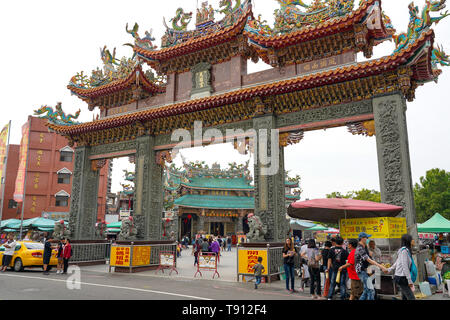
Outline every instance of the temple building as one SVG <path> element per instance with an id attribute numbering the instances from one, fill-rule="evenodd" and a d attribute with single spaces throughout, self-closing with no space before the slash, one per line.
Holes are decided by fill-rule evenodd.
<path id="1" fill-rule="evenodd" d="M 69 80 L 68 89 L 86 103 L 89 110 L 99 109 L 99 118 L 87 123 L 62 123 L 49 116 L 48 128 L 68 139 L 70 147 L 75 149 L 73 192 L 69 225 L 75 239 L 90 239 L 94 234 L 93 218 L 96 214 L 99 172 L 109 158 L 135 156 L 135 199 L 133 214 L 138 240 L 161 240 L 167 232 L 163 222 L 165 210 L 163 179 L 166 163 L 171 163 L 177 144 L 184 148 L 211 144 L 211 138 L 202 137 L 185 141 L 173 140 L 172 134 L 180 128 L 195 138 L 196 123 L 201 121 L 203 130 L 213 129 L 224 137 L 239 139 L 239 134 L 229 134 L 229 130 L 245 132 L 278 132 L 264 140 L 257 139 L 253 150 L 262 150 L 266 145 L 278 167 L 275 173 L 267 175 L 268 165 L 258 156 L 253 167 L 255 221 L 260 220 L 252 237 L 253 241 L 282 242 L 290 230 L 286 218 L 286 182 L 284 162 L 285 147 L 302 141 L 309 131 L 345 126 L 353 134 L 376 137 L 381 197 L 383 202 L 404 207 L 401 216 L 407 218 L 408 232 L 418 240 L 412 184 L 406 116 L 407 102 L 413 101 L 418 88 L 428 83 L 437 81 L 442 72 L 440 66 L 448 66 L 450 59 L 443 49 L 435 45 L 435 33 L 432 27 L 448 15 L 443 12 L 447 1 L 422 1 L 422 9 L 412 3 L 404 9 L 411 23 L 401 27 L 407 32 L 398 34 L 383 9 L 381 0 L 341 1 L 316 0 L 307 4 L 302 1 L 278 1 L 273 27 L 252 12 L 253 2 L 249 0 L 223 0 L 216 11 L 206 4 L 197 11 L 195 28 L 188 27 L 193 15 L 179 7 L 175 17 L 169 20 L 159 48 L 151 31 L 142 31 L 137 23 L 126 30 L 134 40 L 132 58 L 116 59 L 116 50 L 101 49 L 102 66 L 89 75 L 79 72 Z M 250 211 L 246 202 L 251 194 L 243 179 L 238 180 L 234 174 L 228 178 L 213 176 L 209 182 L 195 175 L 183 177 L 179 202 L 182 212 L 193 218 L 190 230 L 208 232 L 223 228 L 225 233 L 240 229 L 238 221 Z M 374 47 L 387 40 L 394 40 L 391 54 L 381 57 L 372 57 Z M 207 198 L 220 191 L 216 196 L 233 198 L 234 210 L 215 202 L 213 209 Z M 247 60 L 264 62 L 273 68 L 255 73 L 248 73 Z M 204 207 L 189 205 L 194 197 L 204 202 Z M 357 61 L 358 53 L 362 53 L 368 61 Z"/>
<path id="2" fill-rule="evenodd" d="M 187 234 L 192 235 L 198 234 L 231 235 L 244 234 L 248 232 L 247 215 L 255 212 L 255 203 L 254 194 L 255 190 L 249 168 L 249 163 L 238 165 L 232 162 L 227 169 L 221 169 L 219 164 L 214 164 L 210 167 L 200 162 L 188 163 L 183 159 L 183 170 L 178 170 L 173 166 L 167 167 L 165 177 L 165 211 L 175 210 L 178 221 L 178 235 L 182 237 Z M 300 199 L 300 193 L 292 190 L 299 187 L 299 177 L 290 179 L 285 183 L 286 197 L 286 207 L 293 201 Z"/>

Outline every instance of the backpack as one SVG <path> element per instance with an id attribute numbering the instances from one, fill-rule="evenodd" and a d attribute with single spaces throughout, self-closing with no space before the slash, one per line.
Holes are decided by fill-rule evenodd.
<path id="1" fill-rule="evenodd" d="M 340 265 L 341 263 L 341 258 L 343 250 L 342 248 L 335 256 L 335 262 Z"/>
<path id="2" fill-rule="evenodd" d="M 413 258 L 411 254 L 410 250 L 409 250 L 405 247 L 403 247 L 402 250 L 407 250 L 408 252 L 408 254 L 411 260 L 411 265 L 410 269 L 411 279 L 413 283 L 415 283 L 417 279 L 418 271 Z"/>
<path id="3" fill-rule="evenodd" d="M 307 263 L 308 267 L 315 268 L 319 268 L 319 261 L 316 260 L 316 256 L 317 252 L 316 250 L 312 250 L 313 254 L 309 257 Z"/>

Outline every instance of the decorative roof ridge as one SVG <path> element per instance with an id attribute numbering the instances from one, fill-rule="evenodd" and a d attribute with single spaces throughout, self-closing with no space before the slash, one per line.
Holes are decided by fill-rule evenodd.
<path id="1" fill-rule="evenodd" d="M 247 91 L 246 100 L 259 96 L 261 90 L 270 88 L 271 93 L 276 93 L 273 89 L 283 85 L 285 89 L 277 93 L 278 94 L 291 92 L 293 89 L 291 87 L 296 84 L 314 79 L 315 82 L 320 78 L 328 77 L 345 74 L 367 67 L 380 67 L 401 58 L 401 63 L 407 62 L 406 54 L 410 54 L 413 50 L 417 49 L 426 38 L 435 34 L 432 29 L 422 33 L 422 34 L 413 44 L 391 55 L 375 59 L 362 62 L 347 66 L 325 71 L 320 71 L 316 73 L 308 75 L 302 75 L 289 80 L 282 80 L 267 84 L 259 84 L 249 88 L 245 89 L 240 88 L 221 95 L 215 95 L 208 97 L 185 101 L 172 104 L 166 104 L 160 107 L 154 107 L 115 116 L 100 119 L 94 122 L 89 122 L 65 128 L 51 124 L 46 124 L 53 130 L 69 131 L 75 133 L 81 133 L 82 129 L 92 125 L 101 126 L 125 116 L 127 116 L 130 123 L 137 121 L 136 117 L 144 115 L 147 115 L 149 120 L 157 118 L 161 116 L 168 116 L 173 110 L 190 111 L 197 111 L 188 107 L 193 105 L 200 106 L 204 108 L 207 102 L 209 107 L 220 104 L 221 100 L 225 99 L 230 103 L 237 102 L 239 96 L 243 91 Z M 190 110 L 181 110 L 182 108 Z"/>
<path id="2" fill-rule="evenodd" d="M 230 33 L 230 31 L 237 28 L 244 29 L 249 16 L 253 17 L 251 2 L 250 0 L 244 0 L 249 2 L 246 12 L 240 16 L 238 20 L 232 25 L 226 27 L 215 32 L 198 37 L 194 37 L 190 38 L 186 41 L 170 46 L 162 48 L 159 50 L 144 48 L 135 45 L 133 48 L 134 52 L 142 59 L 152 61 L 159 60 L 169 53 L 171 53 L 174 51 L 182 51 L 186 49 L 201 42 L 209 41 L 216 42 L 222 42 L 224 41 L 217 36 L 220 35 L 225 35 L 229 38 L 233 38 L 237 35 Z M 184 55 L 184 52 L 180 53 Z M 172 58 L 172 56 L 167 58 Z"/>
<path id="3" fill-rule="evenodd" d="M 329 29 L 340 23 L 352 20 L 358 20 L 357 24 L 368 19 L 367 18 L 371 13 L 366 11 L 373 10 L 374 6 L 378 6 L 381 14 L 381 0 L 366 0 L 358 9 L 354 10 L 343 16 L 336 16 L 326 20 L 316 25 L 308 25 L 303 28 L 289 32 L 274 35 L 269 32 L 270 27 L 266 26 L 262 26 L 263 30 L 262 34 L 252 27 L 247 23 L 244 33 L 251 41 L 255 41 L 258 45 L 264 42 L 275 42 L 274 47 L 281 45 L 280 41 L 286 40 L 290 38 L 294 38 L 298 36 L 309 35 L 313 32 L 320 32 L 324 29 Z M 380 27 L 386 32 L 386 27 L 383 20 Z M 390 35 L 386 39 L 391 37 Z"/>

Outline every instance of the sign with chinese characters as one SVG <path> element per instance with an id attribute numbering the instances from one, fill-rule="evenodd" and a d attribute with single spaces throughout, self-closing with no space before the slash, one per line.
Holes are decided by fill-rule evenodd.
<path id="1" fill-rule="evenodd" d="M 175 254 L 166 252 L 161 252 L 160 255 L 160 266 L 172 267 L 175 266 Z"/>
<path id="2" fill-rule="evenodd" d="M 340 228 L 341 236 L 345 239 L 357 239 L 360 232 L 365 232 L 373 236 L 370 238 L 379 239 L 400 238 L 403 234 L 407 233 L 406 222 L 406 218 L 375 217 L 375 218 L 347 219 L 340 220 Z"/>
<path id="3" fill-rule="evenodd" d="M 297 66 L 298 70 L 298 74 L 305 74 L 314 72 L 320 70 L 332 68 L 344 65 L 345 64 L 351 63 L 356 61 L 356 56 L 354 52 L 350 51 L 339 55 L 330 57 L 300 64 Z"/>
<path id="4" fill-rule="evenodd" d="M 262 257 L 262 264 L 265 270 L 261 275 L 268 275 L 268 260 L 267 249 L 239 249 L 238 260 L 239 265 L 238 268 L 238 274 L 254 274 L 253 266 L 258 263 L 258 257 Z"/>
<path id="5" fill-rule="evenodd" d="M 42 212 L 42 217 L 47 219 L 58 220 L 64 220 L 68 221 L 69 219 L 69 212 Z"/>
<path id="6" fill-rule="evenodd" d="M 151 250 L 151 246 L 133 246 L 132 262 L 132 266 L 143 266 L 150 265 Z"/>
<path id="7" fill-rule="evenodd" d="M 197 257 L 199 258 L 198 263 L 199 270 L 200 269 L 217 269 L 217 260 L 215 255 L 209 254 L 201 254 Z"/>
<path id="8" fill-rule="evenodd" d="M 319 232 L 314 235 L 316 241 L 320 242 L 324 242 L 328 240 L 327 239 L 328 234 L 323 232 L 319 233 Z"/>
<path id="9" fill-rule="evenodd" d="M 15 185 L 15 189 L 13 199 L 17 202 L 23 202 L 24 192 L 25 194 L 25 181 L 26 169 L 28 153 L 28 147 L 29 137 L 30 123 L 28 122 L 22 126 L 22 138 L 20 146 L 19 159 L 19 165 Z"/>
<path id="10" fill-rule="evenodd" d="M 130 259 L 131 247 L 129 246 L 122 247 L 116 246 L 111 246 L 110 266 L 125 267 L 129 267 L 130 265 Z"/>

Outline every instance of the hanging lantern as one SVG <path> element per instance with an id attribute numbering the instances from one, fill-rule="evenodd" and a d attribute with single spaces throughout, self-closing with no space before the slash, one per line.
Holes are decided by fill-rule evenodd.
<path id="1" fill-rule="evenodd" d="M 192 215 L 190 213 L 188 216 L 189 221 L 192 217 Z"/>

